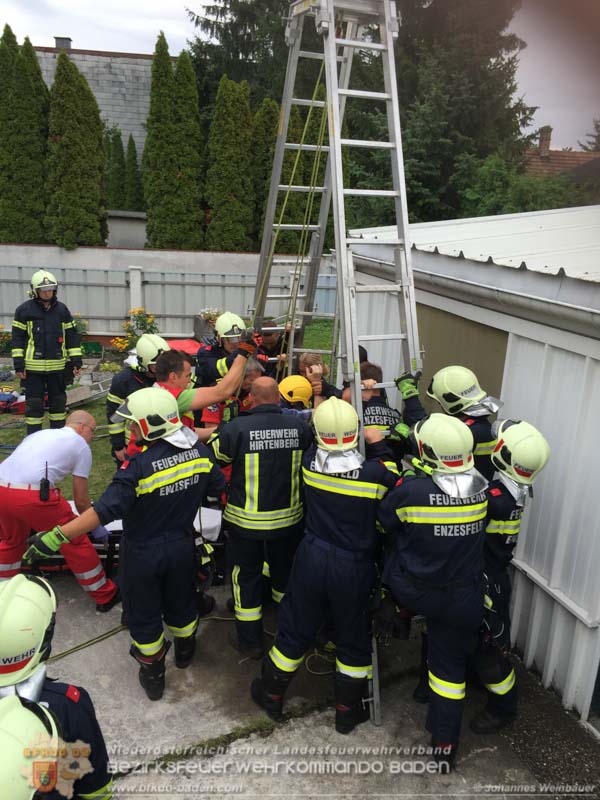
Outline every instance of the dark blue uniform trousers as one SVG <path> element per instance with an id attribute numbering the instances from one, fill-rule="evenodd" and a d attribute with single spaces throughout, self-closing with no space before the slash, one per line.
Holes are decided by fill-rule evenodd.
<path id="1" fill-rule="evenodd" d="M 336 668 L 338 672 L 353 678 L 371 677 L 371 642 L 369 606 L 370 595 L 375 581 L 375 567 L 371 555 L 338 548 L 308 533 L 298 547 L 292 569 L 287 591 L 280 607 L 277 633 L 270 657 L 278 668 L 291 672 L 299 666 L 305 653 L 313 643 L 320 627 L 326 619 L 333 626 L 336 649 Z"/>

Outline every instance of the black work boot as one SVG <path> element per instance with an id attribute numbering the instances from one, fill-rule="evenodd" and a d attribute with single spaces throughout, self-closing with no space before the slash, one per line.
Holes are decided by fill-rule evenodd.
<path id="1" fill-rule="evenodd" d="M 174 651 L 175 665 L 177 668 L 184 669 L 190 665 L 196 648 L 196 633 L 194 632 L 191 636 L 174 638 Z"/>
<path id="2" fill-rule="evenodd" d="M 143 655 L 133 644 L 130 649 L 130 654 L 140 665 L 139 676 L 139 680 L 146 693 L 148 698 L 153 701 L 158 700 L 162 698 L 165 686 L 165 657 L 171 643 L 168 640 L 158 654 L 148 657 Z"/>
<path id="3" fill-rule="evenodd" d="M 438 764 L 438 770 L 440 774 L 447 774 L 454 770 L 458 747 L 458 743 L 446 743 L 440 742 L 432 738 L 430 743 L 433 749 L 432 760 Z"/>
<path id="4" fill-rule="evenodd" d="M 429 702 L 429 681 L 427 657 L 428 645 L 428 637 L 426 633 L 422 632 L 421 637 L 421 645 L 419 675 L 419 680 L 413 692 L 413 698 L 417 703 L 425 704 Z"/>
<path id="5" fill-rule="evenodd" d="M 516 718 L 516 713 L 504 714 L 499 714 L 498 712 L 486 707 L 470 721 L 470 729 L 477 734 L 491 734 L 496 733 L 503 728 L 513 722 Z"/>
<path id="6" fill-rule="evenodd" d="M 335 695 L 336 709 L 335 726 L 337 733 L 348 734 L 358 725 L 368 720 L 370 715 L 368 700 L 368 684 L 366 678 L 353 678 L 336 672 L 335 679 Z"/>
<path id="7" fill-rule="evenodd" d="M 253 700 L 264 709 L 270 718 L 277 721 L 281 718 L 283 706 L 283 699 L 285 692 L 295 673 L 286 673 L 276 667 L 268 656 L 263 659 L 261 677 L 253 680 L 250 689 Z"/>

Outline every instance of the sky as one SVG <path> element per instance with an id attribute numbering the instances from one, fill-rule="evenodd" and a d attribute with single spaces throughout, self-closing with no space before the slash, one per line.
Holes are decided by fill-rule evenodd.
<path id="1" fill-rule="evenodd" d="M 592 120 L 600 114 L 600 0 L 524 0 L 510 28 L 527 42 L 527 48 L 521 53 L 518 76 L 519 92 L 530 105 L 541 106 L 534 117 L 534 127 L 549 124 L 553 127 L 552 148 L 572 147 L 579 150 L 578 140 L 583 140 L 592 129 Z M 72 37 L 73 48 L 113 51 L 153 53 L 158 31 L 164 30 L 172 55 L 177 55 L 195 35 L 195 30 L 186 13 L 186 5 L 176 0 L 68 0 L 2 0 L 0 23 L 10 24 L 20 42 L 27 34 L 35 46 L 54 46 L 54 36 Z M 187 0 L 187 6 L 200 12 L 201 0 Z"/>

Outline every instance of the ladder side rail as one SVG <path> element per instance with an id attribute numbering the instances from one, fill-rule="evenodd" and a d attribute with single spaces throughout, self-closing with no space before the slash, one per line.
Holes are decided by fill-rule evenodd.
<path id="1" fill-rule="evenodd" d="M 296 77 L 304 20 L 304 15 L 300 15 L 291 30 L 295 38 L 289 49 L 283 96 L 280 112 L 279 127 L 277 136 L 267 204 L 266 208 L 254 301 L 254 316 L 255 326 L 260 327 L 265 309 L 267 289 L 270 279 L 273 241 L 275 233 L 274 225 L 285 152 L 285 146 L 288 132 L 291 104 Z"/>
<path id="2" fill-rule="evenodd" d="M 386 102 L 389 134 L 389 139 L 395 146 L 391 153 L 393 188 L 398 192 L 394 200 L 398 238 L 403 241 L 403 246 L 395 248 L 394 260 L 396 283 L 401 283 L 403 287 L 400 303 L 400 321 L 403 328 L 407 333 L 407 337 L 402 343 L 403 369 L 415 372 L 422 369 L 417 323 L 415 293 L 411 262 L 411 247 L 408 218 L 398 92 L 394 52 L 394 40 L 398 27 L 395 2 L 386 0 L 383 4 L 385 13 L 380 28 L 380 41 L 386 43 L 386 50 L 382 54 L 383 71 L 385 92 L 391 96 Z"/>

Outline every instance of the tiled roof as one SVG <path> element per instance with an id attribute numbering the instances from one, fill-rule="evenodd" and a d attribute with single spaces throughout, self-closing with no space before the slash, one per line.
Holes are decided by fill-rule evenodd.
<path id="1" fill-rule="evenodd" d="M 526 173 L 533 176 L 544 177 L 566 173 L 580 166 L 600 157 L 600 153 L 596 152 L 573 151 L 563 150 L 549 150 L 548 157 L 541 157 L 537 147 L 531 149 L 526 152 L 524 161 Z"/>

